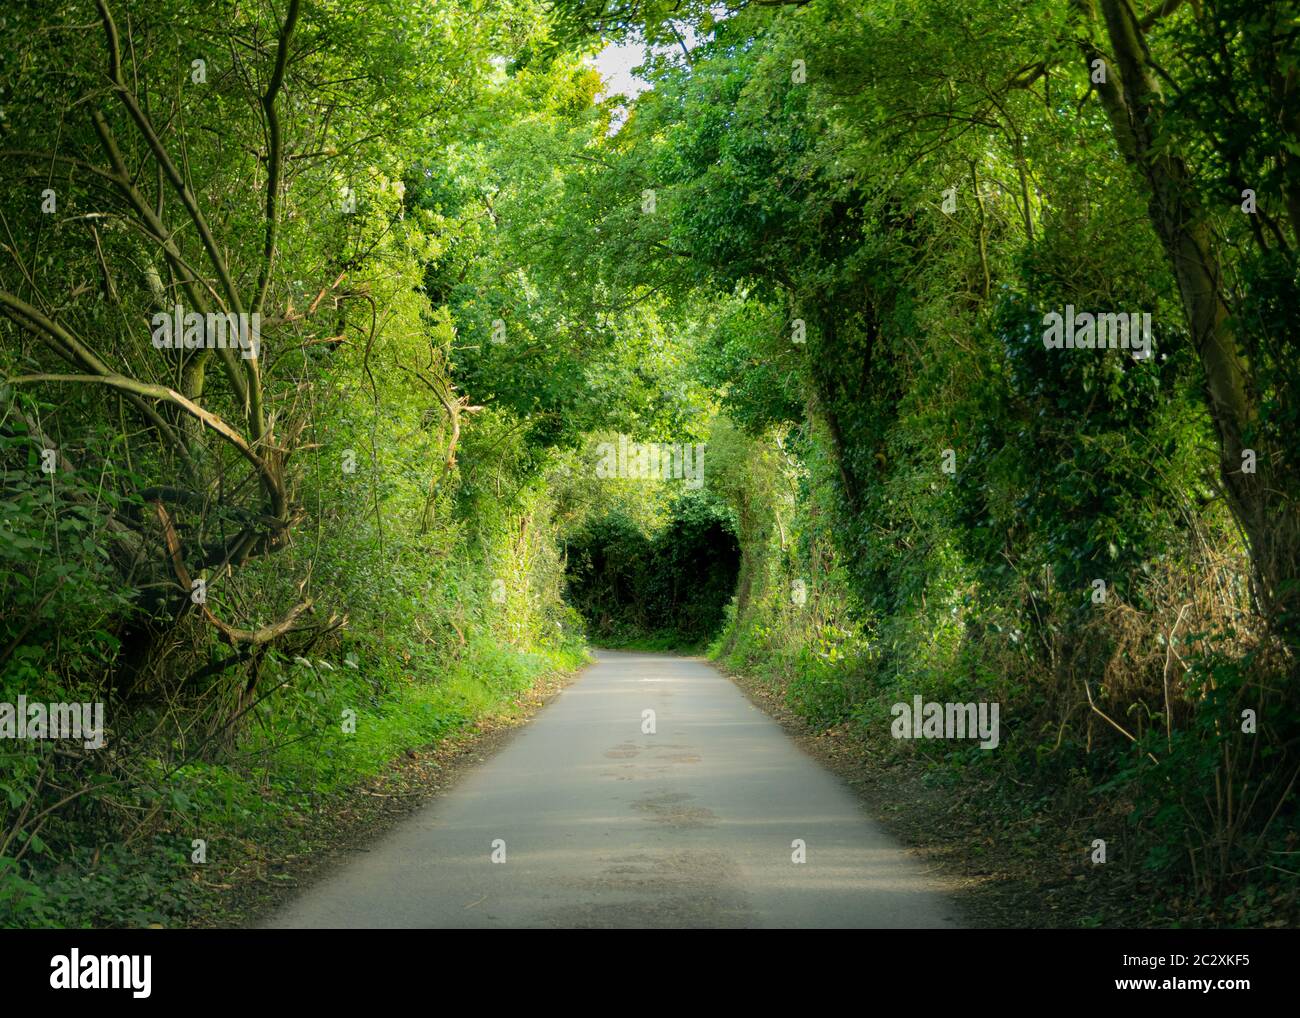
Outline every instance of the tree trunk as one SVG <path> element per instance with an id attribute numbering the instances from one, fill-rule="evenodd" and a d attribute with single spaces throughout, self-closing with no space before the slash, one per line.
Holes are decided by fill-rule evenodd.
<path id="1" fill-rule="evenodd" d="M 1179 289 L 1189 329 L 1205 375 L 1208 405 L 1219 437 L 1221 478 L 1233 513 L 1247 541 L 1255 574 L 1257 600 L 1281 634 L 1294 644 L 1297 564 L 1300 534 L 1295 507 L 1267 449 L 1255 449 L 1255 473 L 1243 471 L 1243 451 L 1249 447 L 1259 408 L 1248 381 L 1249 368 L 1224 299 L 1222 270 L 1206 219 L 1196 200 L 1187 164 L 1169 137 L 1162 137 L 1163 99 L 1142 30 L 1126 0 L 1098 0 L 1114 60 L 1107 60 L 1106 81 L 1096 86 L 1122 155 L 1141 173 L 1147 186 L 1149 217 L 1169 259 Z M 1106 58 L 1088 43 L 1084 48 L 1090 71 L 1094 60 Z M 1080 6 L 1091 15 L 1089 0 L 1080 0 Z"/>

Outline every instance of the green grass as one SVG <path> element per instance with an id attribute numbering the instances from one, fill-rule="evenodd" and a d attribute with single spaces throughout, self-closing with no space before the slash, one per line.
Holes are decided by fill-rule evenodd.
<path id="1" fill-rule="evenodd" d="M 323 730 L 321 740 L 312 744 L 295 743 L 276 753 L 274 770 L 293 779 L 295 787 L 331 793 L 379 773 L 389 761 L 408 748 L 429 745 L 499 709 L 529 687 L 542 673 L 573 670 L 585 661 L 585 653 L 575 647 L 541 653 L 524 653 L 481 640 L 471 642 L 464 656 L 444 674 L 399 678 L 391 691 L 376 704 L 356 706 L 355 733 L 345 733 L 341 722 Z"/>
<path id="2" fill-rule="evenodd" d="M 322 682 L 320 665 L 286 664 L 288 683 L 259 709 L 253 731 L 228 762 L 193 762 L 170 773 L 157 758 L 136 761 L 141 781 L 118 797 L 143 810 L 157 808 L 165 820 L 146 836 L 105 842 L 105 803 L 93 804 L 82 816 L 61 820 L 58 841 L 69 849 L 37 860 L 38 872 L 32 880 L 0 874 L 0 927 L 125 927 L 186 925 L 223 907 L 223 896 L 204 886 L 236 880 L 251 859 L 295 849 L 294 834 L 321 805 L 374 778 L 409 749 L 429 747 L 484 718 L 504 710 L 543 675 L 573 671 L 588 660 L 586 648 L 576 643 L 528 654 L 482 638 L 472 639 L 454 663 L 439 661 L 431 654 L 382 663 L 370 673 L 337 664 Z M 195 838 L 206 842 L 207 863 L 200 869 L 191 858 Z M 355 711 L 355 732 L 344 731 L 343 710 Z"/>

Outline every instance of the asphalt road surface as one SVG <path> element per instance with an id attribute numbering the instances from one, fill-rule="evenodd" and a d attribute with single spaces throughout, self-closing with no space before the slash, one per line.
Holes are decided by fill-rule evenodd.
<path id="1" fill-rule="evenodd" d="M 836 927 L 907 928 L 956 926 L 957 913 L 903 848 L 864 814 L 855 796 L 714 668 L 700 660 L 644 653 L 601 651 L 596 662 L 503 746 L 442 795 L 302 894 L 267 924 L 275 928 L 466 927 Z M 653 711 L 654 733 L 648 733 L 645 711 Z"/>

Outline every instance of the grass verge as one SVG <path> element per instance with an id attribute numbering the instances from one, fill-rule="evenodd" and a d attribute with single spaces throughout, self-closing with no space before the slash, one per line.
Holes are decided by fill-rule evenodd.
<path id="1" fill-rule="evenodd" d="M 531 715 L 587 661 L 586 648 L 576 644 L 529 654 L 484 639 L 471 640 L 454 663 L 404 654 L 401 661 L 381 661 L 376 674 L 303 660 L 289 666 L 286 692 L 265 704 L 265 716 L 235 752 L 218 761 L 193 762 L 169 771 L 159 759 L 133 760 L 132 772 L 148 776 L 127 791 L 139 804 L 143 820 L 135 826 L 107 822 L 103 809 L 61 821 L 60 844 L 72 846 L 33 880 L 0 883 L 0 925 L 12 927 L 102 928 L 246 926 L 324 870 L 341 852 L 372 838 L 448 784 L 463 763 Z M 259 738 L 258 729 L 275 731 L 275 739 Z M 337 672 L 324 682 L 319 669 Z"/>

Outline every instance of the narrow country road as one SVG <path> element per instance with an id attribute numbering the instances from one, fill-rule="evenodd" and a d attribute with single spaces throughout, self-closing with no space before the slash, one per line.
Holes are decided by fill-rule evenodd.
<path id="1" fill-rule="evenodd" d="M 504 746 L 447 792 L 283 909 L 269 924 L 274 927 L 941 927 L 958 925 L 954 906 L 932 889 L 920 867 L 880 827 L 865 817 L 852 793 L 804 752 L 727 679 L 704 661 L 654 654 L 601 651 L 596 662 Z M 654 710 L 655 734 L 643 734 L 643 711 Z M 792 862 L 797 839 L 805 845 L 806 863 Z M 505 862 L 493 862 L 494 844 L 504 843 Z"/>

